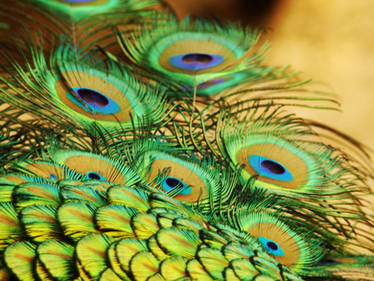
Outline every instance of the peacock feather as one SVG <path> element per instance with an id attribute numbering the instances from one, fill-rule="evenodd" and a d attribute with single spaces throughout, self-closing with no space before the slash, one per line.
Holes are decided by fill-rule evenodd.
<path id="1" fill-rule="evenodd" d="M 263 63 L 269 43 L 262 43 L 260 30 L 217 20 L 188 18 L 178 21 L 165 4 L 154 0 L 83 0 L 79 1 L 5 0 L 0 6 L 0 121 L 0 280 L 343 280 L 374 280 L 374 218 L 371 210 L 373 197 L 369 182 L 373 176 L 371 151 L 357 141 L 327 125 L 294 115 L 293 107 L 307 107 L 316 110 L 336 110 L 339 105 L 332 94 L 316 91 L 287 67 L 270 66 Z"/>
<path id="2" fill-rule="evenodd" d="M 218 93 L 222 90 L 248 79 L 259 79 L 269 74 L 271 68 L 262 67 L 259 64 L 266 45 L 261 47 L 257 52 L 253 50 L 259 38 L 260 32 L 240 28 L 232 24 L 222 26 L 217 23 L 200 21 L 192 22 L 187 18 L 179 23 L 173 16 L 163 20 L 157 20 L 151 28 L 147 25 L 142 26 L 128 38 L 122 34 L 118 36 L 123 50 L 132 61 L 150 71 L 155 71 L 182 85 L 186 91 L 194 87 L 198 94 L 211 96 Z"/>

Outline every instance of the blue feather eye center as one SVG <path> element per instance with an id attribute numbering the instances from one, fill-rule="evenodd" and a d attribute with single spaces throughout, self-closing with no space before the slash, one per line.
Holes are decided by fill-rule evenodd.
<path id="1" fill-rule="evenodd" d="M 112 114 L 116 113 L 120 111 L 120 107 L 116 102 L 105 95 L 95 90 L 87 88 L 71 88 L 77 96 L 73 96 L 71 93 L 67 93 L 68 97 L 77 105 L 83 109 L 87 111 L 95 113 L 108 114 Z"/>
<path id="2" fill-rule="evenodd" d="M 87 179 L 98 180 L 106 180 L 105 178 L 98 173 L 94 172 L 88 172 L 86 175 Z"/>
<path id="3" fill-rule="evenodd" d="M 179 191 L 178 195 L 187 195 L 192 193 L 192 192 L 191 188 L 182 181 L 180 179 L 173 177 L 166 177 L 163 182 L 162 188 L 167 192 L 174 190 L 177 188 L 180 188 L 180 193 Z"/>
<path id="4" fill-rule="evenodd" d="M 260 236 L 258 239 L 261 244 L 268 253 L 274 256 L 284 256 L 284 252 L 282 249 L 276 242 L 265 237 Z"/>
<path id="5" fill-rule="evenodd" d="M 187 54 L 182 54 L 174 56 L 172 56 L 169 60 L 170 64 L 180 69 L 186 70 L 197 71 L 202 70 L 208 68 L 214 67 L 221 64 L 224 60 L 223 56 L 213 54 L 199 53 L 185 53 Z"/>
<path id="6" fill-rule="evenodd" d="M 291 181 L 294 179 L 290 171 L 284 166 L 280 163 L 276 161 L 269 158 L 257 155 L 251 155 L 249 158 L 249 163 L 254 170 L 261 176 L 267 177 L 273 179 L 281 181 Z"/>
<path id="7" fill-rule="evenodd" d="M 51 173 L 50 176 L 51 179 L 56 180 L 57 180 L 57 176 L 55 174 Z"/>

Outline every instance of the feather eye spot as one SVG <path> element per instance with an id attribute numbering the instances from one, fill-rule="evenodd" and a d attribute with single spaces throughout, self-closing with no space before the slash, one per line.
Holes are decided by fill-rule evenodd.
<path id="1" fill-rule="evenodd" d="M 73 96 L 72 94 L 68 93 L 68 95 L 73 102 L 82 108 L 87 111 L 93 111 L 94 113 L 111 114 L 116 113 L 120 111 L 120 106 L 113 100 L 101 93 L 95 90 L 87 88 L 72 88 L 72 89 L 77 97 Z M 80 104 L 83 102 L 85 104 Z"/>
<path id="2" fill-rule="evenodd" d="M 180 201 L 194 203 L 200 200 L 204 200 L 209 192 L 212 184 L 215 184 L 213 176 L 205 173 L 205 171 L 194 162 L 187 161 L 162 152 L 157 152 L 151 151 L 145 154 L 145 163 L 149 163 L 150 167 L 149 178 L 150 182 L 157 182 L 157 185 L 175 199 Z M 183 175 L 183 180 L 181 179 L 181 175 Z"/>
<path id="3" fill-rule="evenodd" d="M 177 189 L 180 188 L 180 192 L 177 194 L 182 195 L 187 195 L 192 193 L 192 192 L 191 188 L 182 181 L 177 178 L 173 177 L 168 177 L 164 179 L 162 187 L 166 192 L 169 192 Z"/>
<path id="4" fill-rule="evenodd" d="M 166 178 L 164 182 L 165 182 L 166 185 L 172 189 L 179 185 L 181 183 L 178 179 L 169 177 L 170 178 Z"/>
<path id="5" fill-rule="evenodd" d="M 182 58 L 182 60 L 186 63 L 194 63 L 196 62 L 202 64 L 206 64 L 212 61 L 212 59 L 213 59 L 211 55 L 198 53 L 189 53 L 191 54 L 184 55 Z"/>
<path id="6" fill-rule="evenodd" d="M 266 243 L 266 246 L 271 249 L 275 251 L 276 250 L 278 249 L 278 246 L 276 245 L 277 244 L 271 241 L 270 241 Z"/>
<path id="7" fill-rule="evenodd" d="M 252 167 L 260 176 L 264 176 L 273 179 L 286 182 L 288 181 L 292 181 L 294 178 L 291 173 L 287 170 L 287 168 L 280 163 L 276 161 L 269 158 L 257 155 L 251 155 L 249 158 L 249 163 Z"/>
<path id="8" fill-rule="evenodd" d="M 98 173 L 94 172 L 88 172 L 86 175 L 87 179 L 94 180 L 106 180 L 103 176 Z"/>
<path id="9" fill-rule="evenodd" d="M 280 246 L 274 241 L 264 237 L 261 236 L 257 238 L 261 244 L 267 252 L 273 256 L 284 256 L 284 252 Z"/>
<path id="10" fill-rule="evenodd" d="M 55 180 L 59 179 L 58 178 L 55 174 L 51 173 L 50 175 L 50 179 Z"/>
<path id="11" fill-rule="evenodd" d="M 265 169 L 271 172 L 271 173 L 279 175 L 280 174 L 284 174 L 285 172 L 285 168 L 281 165 L 278 163 L 274 161 L 269 160 L 265 160 L 261 162 L 261 166 Z"/>
<path id="12" fill-rule="evenodd" d="M 107 98 L 99 93 L 93 90 L 85 88 L 83 88 L 77 90 L 78 95 L 87 103 L 94 103 L 102 107 L 102 106 L 106 106 L 109 102 Z"/>
<path id="13" fill-rule="evenodd" d="M 163 113 L 167 106 L 163 100 L 163 90 L 157 90 L 152 86 L 137 80 L 125 69 L 115 65 L 109 66 L 104 71 L 103 66 L 91 67 L 78 61 L 85 58 L 77 58 L 76 65 L 70 63 L 60 69 L 60 78 L 51 82 L 51 90 L 53 95 L 61 108 L 80 120 L 91 122 L 98 122 L 106 126 L 125 127 L 132 126 L 131 120 L 135 121 L 139 118 L 147 118 L 152 119 L 152 122 L 159 122 L 163 117 Z"/>
<path id="14" fill-rule="evenodd" d="M 177 55 L 171 57 L 169 61 L 170 61 L 170 64 L 177 68 L 185 70 L 197 71 L 209 68 L 214 67 L 221 64 L 224 60 L 223 56 L 213 54 L 201 53 L 187 53 L 183 54 Z"/>

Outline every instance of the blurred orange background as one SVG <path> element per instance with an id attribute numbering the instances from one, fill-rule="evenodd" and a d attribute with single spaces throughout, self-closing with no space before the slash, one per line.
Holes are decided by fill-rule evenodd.
<path id="1" fill-rule="evenodd" d="M 297 111 L 301 114 L 326 123 L 352 136 L 358 140 L 374 149 L 374 0 L 238 0 L 169 0 L 170 3 L 181 16 L 188 14 L 224 18 L 266 28 L 266 36 L 270 41 L 272 48 L 265 63 L 272 65 L 291 65 L 294 69 L 302 72 L 302 78 L 311 78 L 315 81 L 324 83 L 330 91 L 337 94 L 342 104 L 343 113 L 317 110 L 305 112 Z"/>

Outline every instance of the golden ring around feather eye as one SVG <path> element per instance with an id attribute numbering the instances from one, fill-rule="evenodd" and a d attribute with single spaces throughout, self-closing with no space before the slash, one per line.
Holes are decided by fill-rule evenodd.
<path id="1" fill-rule="evenodd" d="M 256 238 L 265 237 L 271 241 L 275 241 L 278 246 L 284 251 L 284 256 L 274 256 L 274 258 L 278 260 L 282 265 L 291 266 L 295 264 L 299 261 L 300 253 L 299 247 L 295 239 L 280 227 L 274 224 L 265 222 L 260 222 L 251 226 L 247 231 L 250 235 Z"/>
<path id="2" fill-rule="evenodd" d="M 295 154 L 288 150 L 278 145 L 270 143 L 259 143 L 249 146 L 245 147 L 238 151 L 237 156 L 237 160 L 242 167 L 252 176 L 258 176 L 258 180 L 279 186 L 284 188 L 293 189 L 297 189 L 301 187 L 306 184 L 308 180 L 309 170 L 307 165 L 304 160 Z M 251 155 L 260 155 L 267 158 L 271 159 L 276 162 L 280 163 L 286 167 L 288 171 L 293 175 L 293 179 L 289 181 L 284 181 L 259 175 L 257 171 L 252 167 L 248 160 Z"/>
<path id="3" fill-rule="evenodd" d="M 84 115 L 94 120 L 105 121 L 126 122 L 131 120 L 130 116 L 135 114 L 130 102 L 122 90 L 112 83 L 95 75 L 81 71 L 73 70 L 62 71 L 65 82 L 61 79 L 57 81 L 55 86 L 58 96 L 65 105 L 76 112 Z M 90 93 L 88 89 L 93 89 L 91 92 L 96 95 L 95 99 L 97 104 L 104 105 L 107 103 L 106 96 L 119 106 L 118 112 L 109 114 L 105 114 L 103 113 L 90 111 L 88 106 L 84 105 L 84 102 L 88 103 L 93 101 L 91 96 L 90 98 Z M 72 94 L 74 88 L 82 88 L 82 94 L 79 98 L 76 94 Z M 73 99 L 77 99 L 75 103 Z"/>
<path id="4" fill-rule="evenodd" d="M 228 67 L 236 61 L 236 55 L 227 47 L 220 43 L 214 41 L 193 39 L 194 40 L 182 40 L 174 42 L 167 46 L 163 52 L 160 56 L 159 61 L 160 65 L 169 70 L 175 72 L 180 72 L 188 74 L 200 74 L 208 72 L 216 72 L 221 71 Z M 207 54 L 218 55 L 223 58 L 223 62 L 215 66 L 198 70 L 194 70 L 182 69 L 175 66 L 170 63 L 170 58 L 181 54 Z"/>
<path id="5" fill-rule="evenodd" d="M 107 181 L 118 184 L 126 184 L 126 179 L 119 169 L 112 164 L 102 159 L 94 157 L 83 155 L 78 156 L 71 156 L 66 159 L 63 164 L 72 169 L 84 175 L 91 173 L 97 173 L 104 177 Z"/>
<path id="6" fill-rule="evenodd" d="M 207 190 L 206 186 L 204 182 L 195 172 L 188 168 L 184 166 L 173 161 L 168 160 L 164 159 L 157 159 L 152 162 L 150 173 L 150 180 L 154 179 L 162 173 L 166 172 L 167 177 L 171 177 L 178 178 L 190 187 L 192 191 L 190 194 L 176 195 L 174 198 L 180 201 L 190 202 L 193 203 L 206 198 L 207 194 Z"/>
<path id="7" fill-rule="evenodd" d="M 96 5 L 104 5 L 108 3 L 110 1 L 108 0 L 57 0 L 58 2 L 74 6 L 79 6 Z M 52 1 L 54 0 L 50 0 Z"/>

